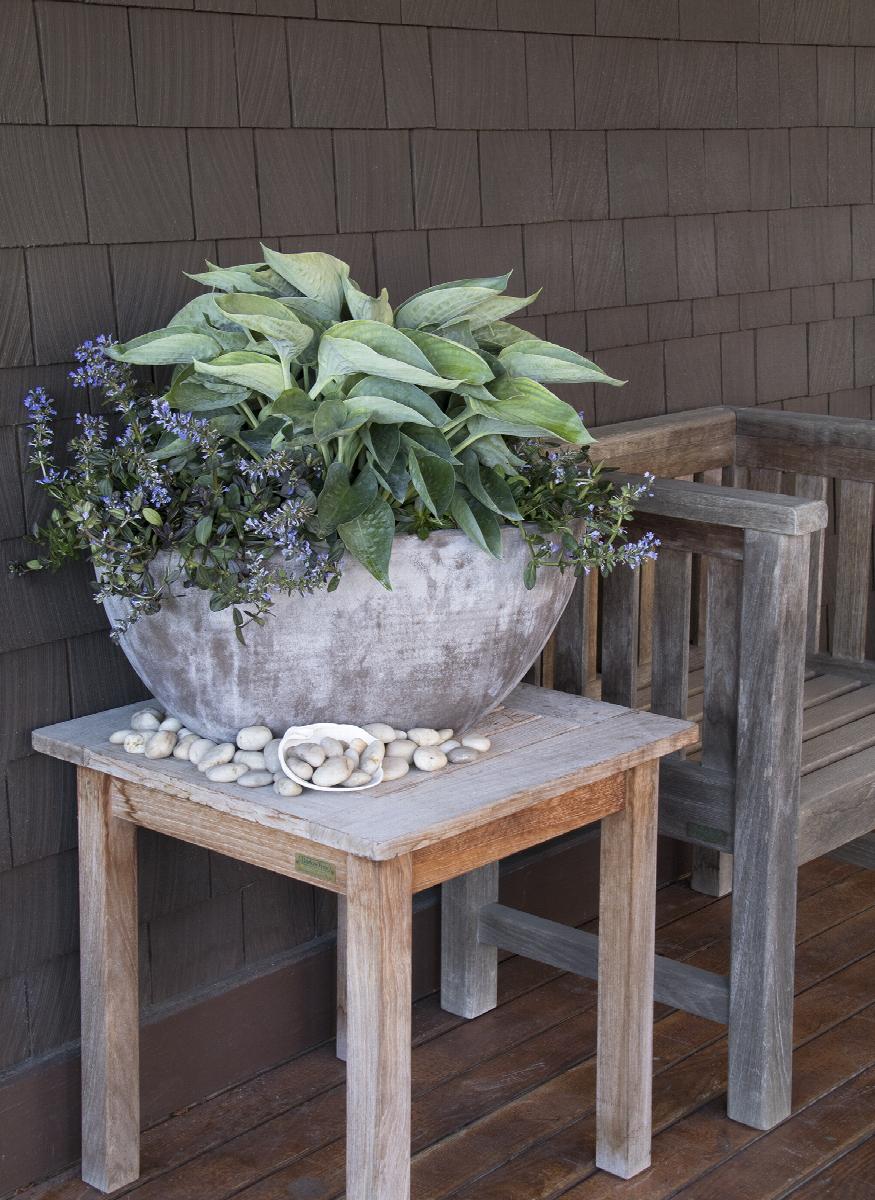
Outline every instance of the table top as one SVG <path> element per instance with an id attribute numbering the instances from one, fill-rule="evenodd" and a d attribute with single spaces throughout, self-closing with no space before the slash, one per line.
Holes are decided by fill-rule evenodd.
<path id="1" fill-rule="evenodd" d="M 108 742 L 109 733 L 126 726 L 130 714 L 142 707 L 144 702 L 34 730 L 33 745 L 40 752 L 191 803 L 284 831 L 317 844 L 380 861 L 471 831 L 489 822 L 690 745 L 697 740 L 696 727 L 687 722 L 522 684 L 496 709 L 477 724 L 477 730 L 492 738 L 492 749 L 475 763 L 451 766 L 437 773 L 411 772 L 397 781 L 387 782 L 363 793 L 322 792 L 306 789 L 300 796 L 283 798 L 269 788 L 255 790 L 209 781 L 188 762 L 173 759 L 147 760 Z"/>

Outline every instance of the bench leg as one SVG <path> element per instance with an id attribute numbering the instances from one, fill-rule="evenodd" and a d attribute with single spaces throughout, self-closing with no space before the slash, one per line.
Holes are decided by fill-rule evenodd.
<path id="1" fill-rule="evenodd" d="M 409 1200 L 410 1178 L 411 1099 L 411 1022 L 412 859 L 408 856 L 381 862 L 348 857 L 347 902 L 347 1001 L 348 1025 L 347 1110 L 347 1200 Z"/>
<path id="2" fill-rule="evenodd" d="M 138 956 L 136 826 L 111 815 L 111 779 L 106 775 L 79 767 L 78 775 L 82 1022 L 82 1179 L 102 1192 L 111 1192 L 138 1179 L 140 1142 Z"/>
<path id="3" fill-rule="evenodd" d="M 444 1010 L 466 1018 L 473 1018 L 497 1007 L 497 947 L 479 944 L 477 935 L 479 912 L 483 905 L 498 902 L 499 862 L 494 862 L 448 881 L 442 885 L 441 904 L 441 1006 Z"/>
<path id="4" fill-rule="evenodd" d="M 719 898 L 728 895 L 732 890 L 732 876 L 733 862 L 732 855 L 702 846 L 692 846 L 692 869 L 690 881 L 691 889 L 702 894 Z"/>
<path id="5" fill-rule="evenodd" d="M 758 1129 L 769 1129 L 789 1115 L 791 1106 L 792 1038 L 794 983 L 798 816 L 808 563 L 807 538 L 746 531 L 739 690 L 730 994 L 728 1116 Z"/>
<path id="6" fill-rule="evenodd" d="M 346 896 L 338 895 L 337 901 L 336 976 L 336 1057 L 345 1062 L 347 1058 L 347 905 Z"/>
<path id="7" fill-rule="evenodd" d="M 598 990 L 597 1105 L 597 1166 L 626 1179 L 649 1166 L 651 1159 L 653 1007 L 658 761 L 634 768 L 626 775 L 626 807 L 601 821 Z"/>

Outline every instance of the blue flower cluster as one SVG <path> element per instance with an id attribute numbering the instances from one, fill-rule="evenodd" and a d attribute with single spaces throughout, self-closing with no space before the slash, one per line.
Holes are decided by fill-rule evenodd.
<path id="1" fill-rule="evenodd" d="M 105 351 L 116 342 L 111 335 L 101 334 L 95 338 L 84 341 L 74 352 L 74 359 L 82 365 L 69 372 L 69 377 L 77 388 L 91 387 L 103 390 L 108 399 L 115 399 L 123 395 L 131 387 L 132 375 L 130 369 L 106 357 Z"/>
<path id="2" fill-rule="evenodd" d="M 208 456 L 218 453 L 221 437 L 206 419 L 196 417 L 192 412 L 176 412 L 172 410 L 168 401 L 164 399 L 151 401 L 152 416 L 155 422 L 162 430 L 190 443 Z"/>

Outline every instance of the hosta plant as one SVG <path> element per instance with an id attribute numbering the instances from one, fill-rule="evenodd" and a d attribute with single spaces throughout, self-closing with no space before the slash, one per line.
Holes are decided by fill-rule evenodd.
<path id="1" fill-rule="evenodd" d="M 105 393 L 109 417 L 82 415 L 63 470 L 53 456 L 52 402 L 41 388 L 26 397 L 32 427 L 31 463 L 56 507 L 35 535 L 46 551 L 23 566 L 38 570 L 80 555 L 91 556 L 98 573 L 97 598 L 125 596 L 133 618 L 157 610 L 169 588 L 208 589 L 214 610 L 231 607 L 238 633 L 249 620 L 262 621 L 275 591 L 308 591 L 339 586 L 345 554 L 355 556 L 386 588 L 391 587 L 391 553 L 395 534 L 426 536 L 436 529 L 459 528 L 485 553 L 501 556 L 501 526 L 516 525 L 532 550 L 525 581 L 533 586 L 538 568 L 583 571 L 635 564 L 655 552 L 652 538 L 630 543 L 625 528 L 638 492 L 613 485 L 588 460 L 590 438 L 576 410 L 549 390 L 549 383 L 619 383 L 577 353 L 536 337 L 505 319 L 536 298 L 505 295 L 509 276 L 465 279 L 428 288 L 393 309 L 384 290 L 376 299 L 360 291 L 346 264 L 326 253 L 284 254 L 264 247 L 264 262 L 228 268 L 213 266 L 191 277 L 209 289 L 184 306 L 165 327 L 120 344 L 103 335 L 79 347 L 73 382 Z"/>

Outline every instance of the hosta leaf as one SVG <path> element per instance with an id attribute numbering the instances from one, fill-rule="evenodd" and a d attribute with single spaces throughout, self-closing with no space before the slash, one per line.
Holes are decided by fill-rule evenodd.
<path id="1" fill-rule="evenodd" d="M 189 363 L 202 358 L 209 359 L 220 353 L 221 348 L 218 342 L 199 328 L 177 325 L 142 335 L 127 342 L 114 345 L 106 350 L 107 355 L 118 362 L 145 365 L 164 365 L 180 363 Z"/>
<path id="2" fill-rule="evenodd" d="M 437 456 L 423 452 L 410 443 L 408 449 L 407 464 L 410 477 L 414 487 L 428 509 L 438 518 L 445 512 L 451 501 L 455 487 L 455 472 L 451 465 Z"/>
<path id="3" fill-rule="evenodd" d="M 368 446 L 373 456 L 384 471 L 389 471 L 397 456 L 400 446 L 400 431 L 397 425 L 373 425 L 361 429 L 361 436 Z"/>
<path id="4" fill-rule="evenodd" d="M 421 350 L 437 373 L 448 378 L 457 378 L 473 385 L 481 385 L 493 378 L 493 373 L 489 366 L 479 354 L 449 339 L 419 330 L 409 330 L 407 336 Z"/>
<path id="5" fill-rule="evenodd" d="M 216 391 L 202 385 L 199 381 L 189 378 L 185 378 L 175 382 L 166 395 L 169 405 L 176 411 L 199 413 L 218 411 L 247 398 L 249 392 L 249 388 L 236 388 L 231 391 Z"/>
<path id="6" fill-rule="evenodd" d="M 325 442 L 332 438 L 351 433 L 364 424 L 367 419 L 363 414 L 354 415 L 349 413 L 345 401 L 337 399 L 329 399 L 323 401 L 316 410 L 313 420 L 313 432 L 318 442 Z"/>
<path id="7" fill-rule="evenodd" d="M 529 339 L 531 335 L 529 331 L 504 321 L 494 321 L 477 327 L 476 340 L 481 346 L 487 346 L 497 348 L 504 348 L 520 341 Z"/>
<path id="8" fill-rule="evenodd" d="M 243 267 L 223 268 L 207 261 L 207 265 L 209 269 L 205 272 L 193 273 L 183 272 L 191 279 L 206 286 L 225 292 L 250 292 L 255 293 L 268 291 L 267 287 L 253 278 L 251 274 Z"/>
<path id="9" fill-rule="evenodd" d="M 503 275 L 469 278 L 443 282 L 432 286 L 417 295 L 419 295 L 461 287 L 478 287 L 497 293 L 503 292 L 506 288 L 513 272 L 509 271 Z"/>
<path id="10" fill-rule="evenodd" d="M 321 332 L 336 319 L 331 310 L 320 301 L 307 297 L 280 296 L 277 301 L 289 309 L 302 320 L 308 322 L 315 331 Z"/>
<path id="11" fill-rule="evenodd" d="M 381 424 L 410 424 L 430 426 L 429 420 L 408 406 L 383 396 L 362 395 L 354 398 L 350 396 L 346 402 L 347 411 L 353 415 L 362 415 L 365 420 Z"/>
<path id="12" fill-rule="evenodd" d="M 503 420 L 538 426 L 554 436 L 580 446 L 594 441 L 585 429 L 579 415 L 574 409 L 534 380 L 505 377 L 492 383 L 491 390 L 496 397 L 496 417 Z"/>
<path id="13" fill-rule="evenodd" d="M 286 306 L 269 297 L 236 293 L 217 297 L 215 303 L 223 314 L 244 328 L 261 334 L 269 340 L 279 355 L 285 359 L 297 358 L 314 337 L 313 330 L 299 320 Z"/>
<path id="14" fill-rule="evenodd" d="M 476 338 L 480 327 L 500 321 L 505 317 L 527 306 L 536 300 L 540 293 L 540 289 L 526 297 L 498 296 L 494 295 L 485 299 L 473 310 L 466 314 L 466 318 Z"/>
<path id="15" fill-rule="evenodd" d="M 400 328 L 420 328 L 426 326 L 441 326 L 455 323 L 482 304 L 495 297 L 495 291 L 484 287 L 448 285 L 437 289 L 429 289 L 412 297 L 396 310 L 395 323 Z"/>
<path id="16" fill-rule="evenodd" d="M 321 535 L 326 536 L 335 530 L 339 524 L 351 521 L 362 514 L 376 498 L 378 486 L 377 477 L 370 467 L 364 467 L 354 482 L 350 483 L 348 467 L 336 461 L 329 466 L 318 501 L 317 514 Z"/>
<path id="17" fill-rule="evenodd" d="M 394 535 L 395 522 L 392 510 L 386 501 L 376 498 L 366 511 L 354 519 L 338 526 L 338 533 L 347 549 L 387 590 L 391 590 L 388 572 Z"/>
<path id="18" fill-rule="evenodd" d="M 512 474 L 524 465 L 523 460 L 513 453 L 507 446 L 502 436 L 493 434 L 481 437 L 474 443 L 472 449 L 484 466 L 496 468 L 508 474 Z"/>
<path id="19" fill-rule="evenodd" d="M 356 282 L 350 279 L 347 274 L 343 280 L 343 286 L 347 307 L 353 319 L 360 319 L 376 321 L 390 325 L 394 324 L 394 316 L 392 307 L 389 302 L 387 291 L 384 287 L 377 298 L 369 296 L 361 290 Z"/>
<path id="20" fill-rule="evenodd" d="M 279 252 L 262 245 L 265 262 L 279 275 L 305 296 L 318 301 L 327 307 L 335 319 L 340 317 L 344 297 L 343 280 L 349 271 L 348 265 L 330 254 L 315 252 L 308 252 L 292 254 Z"/>
<path id="21" fill-rule="evenodd" d="M 426 355 L 417 347 L 405 333 L 377 321 L 365 320 L 351 320 L 333 325 L 328 333 L 331 338 L 345 339 L 362 344 L 386 357 L 395 359 L 434 375 L 438 374 L 434 369 Z"/>
<path id="22" fill-rule="evenodd" d="M 407 406 L 427 418 L 434 426 L 441 427 L 447 423 L 448 417 L 431 396 L 413 384 L 400 381 L 366 376 L 355 384 L 349 392 L 349 398 L 368 395 L 378 395 L 387 397 Z"/>
<path id="23" fill-rule="evenodd" d="M 494 515 L 461 488 L 456 488 L 450 506 L 450 511 L 456 523 L 475 544 L 496 558 L 502 558 L 501 529 Z"/>
<path id="24" fill-rule="evenodd" d="M 446 439 L 440 431 L 434 428 L 415 428 L 407 425 L 401 436 L 408 442 L 413 442 L 428 452 L 437 456 L 454 466 L 460 464 Z"/>
<path id="25" fill-rule="evenodd" d="M 399 336 L 409 349 L 404 349 L 404 358 L 399 353 L 391 356 L 374 349 L 359 338 L 350 336 L 342 324 L 330 328 L 322 338 L 318 353 L 319 373 L 310 395 L 318 396 L 331 380 L 344 378 L 350 375 L 362 373 L 444 390 L 452 390 L 459 381 L 443 379 L 435 374 L 428 361 L 412 343 L 395 329 L 370 322 L 347 322 L 346 326 L 355 325 L 374 326 L 387 334 Z M 424 369 L 407 361 L 412 353 L 420 356 L 426 365 Z M 372 330 L 366 330 L 366 336 L 373 337 Z"/>
<path id="26" fill-rule="evenodd" d="M 522 519 L 510 489 L 506 482 L 492 469 L 481 465 L 475 452 L 470 449 L 463 453 L 463 478 L 466 486 L 473 496 L 486 507 L 498 514 L 514 521 Z"/>
<path id="27" fill-rule="evenodd" d="M 453 324 L 442 326 L 441 335 L 445 338 L 466 347 L 471 350 L 478 352 L 480 348 L 467 322 L 463 320 Z"/>
<path id="28" fill-rule="evenodd" d="M 210 292 L 195 297 L 180 309 L 168 322 L 168 327 L 183 325 L 193 327 L 203 327 L 207 333 L 212 333 L 212 327 L 228 330 L 236 328 L 220 311 L 216 306 L 216 297 L 214 293 Z"/>
<path id="29" fill-rule="evenodd" d="M 234 352 L 217 357 L 210 362 L 195 361 L 194 365 L 196 372 L 250 388 L 274 400 L 285 390 L 282 368 L 276 361 L 268 356 L 250 352 Z"/>
<path id="30" fill-rule="evenodd" d="M 575 382 L 598 382 L 616 386 L 623 386 L 624 382 L 610 377 L 594 363 L 569 349 L 535 338 L 518 341 L 502 350 L 498 357 L 509 376 L 526 378 L 538 381 Z"/>
<path id="31" fill-rule="evenodd" d="M 180 455 L 185 455 L 193 450 L 193 444 L 170 433 L 164 433 L 160 438 L 155 448 L 147 453 L 147 457 L 155 461 L 164 461 Z"/>
<path id="32" fill-rule="evenodd" d="M 294 425 L 302 427 L 312 425 L 313 416 L 316 410 L 316 404 L 302 389 L 294 387 L 282 392 L 269 407 L 271 413 L 291 419 Z"/>

